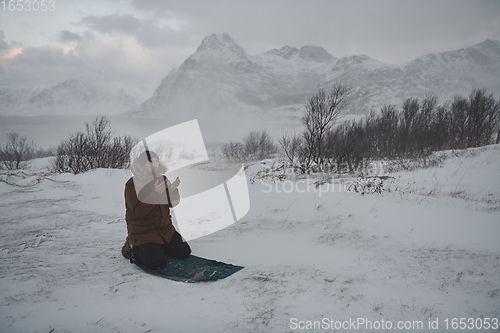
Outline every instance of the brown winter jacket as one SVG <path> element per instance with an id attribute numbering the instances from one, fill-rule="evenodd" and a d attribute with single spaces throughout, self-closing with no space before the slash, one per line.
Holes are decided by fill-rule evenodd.
<path id="1" fill-rule="evenodd" d="M 148 183 L 139 191 L 139 195 L 137 195 L 134 183 L 134 176 L 127 181 L 125 188 L 125 198 L 126 214 L 125 218 L 127 226 L 129 241 L 130 245 L 140 245 L 146 243 L 158 243 L 162 244 L 165 242 L 169 243 L 175 231 L 175 229 L 172 223 L 166 193 L 158 194 L 154 189 L 154 181 Z M 180 198 L 178 189 L 169 192 L 171 201 L 174 206 L 178 204 Z"/>

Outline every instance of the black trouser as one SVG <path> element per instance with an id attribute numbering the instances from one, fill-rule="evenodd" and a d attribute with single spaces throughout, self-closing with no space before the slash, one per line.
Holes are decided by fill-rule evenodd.
<path id="1" fill-rule="evenodd" d="M 187 242 L 183 241 L 182 237 L 176 230 L 169 243 L 160 244 L 156 243 L 147 243 L 139 245 L 133 247 L 134 261 L 139 264 L 144 265 L 152 269 L 160 269 L 166 266 L 169 256 L 180 259 L 185 259 L 190 255 L 191 249 Z"/>

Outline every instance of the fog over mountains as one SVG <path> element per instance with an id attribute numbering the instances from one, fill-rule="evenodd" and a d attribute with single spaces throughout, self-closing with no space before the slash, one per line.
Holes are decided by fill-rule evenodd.
<path id="1" fill-rule="evenodd" d="M 429 93 L 436 94 L 442 103 L 458 94 L 465 96 L 474 88 L 485 88 L 500 98 L 500 42 L 488 40 L 473 46 L 453 51 L 425 55 L 401 66 L 382 63 L 365 55 L 336 58 L 320 46 L 304 46 L 300 48 L 286 46 L 253 56 L 249 55 L 226 34 L 212 35 L 205 38 L 194 54 L 187 58 L 181 66 L 168 73 L 150 98 L 138 106 L 138 99 L 132 92 L 95 73 L 84 74 L 50 87 L 28 88 L 0 87 L 0 115 L 69 114 L 127 114 L 132 116 L 188 118 L 246 114 L 295 115 L 309 97 L 320 87 L 327 89 L 337 82 L 342 82 L 352 89 L 350 112 L 359 114 L 372 109 L 377 110 L 386 103 L 400 104 L 408 97 L 423 97 Z"/>
<path id="2" fill-rule="evenodd" d="M 79 75 L 58 84 L 47 87 L 21 88 L 0 86 L 0 115 L 75 115 L 100 114 L 113 115 L 136 109 L 138 100 L 136 94 L 132 90 L 122 87 L 107 77 L 97 72 L 87 72 Z"/>

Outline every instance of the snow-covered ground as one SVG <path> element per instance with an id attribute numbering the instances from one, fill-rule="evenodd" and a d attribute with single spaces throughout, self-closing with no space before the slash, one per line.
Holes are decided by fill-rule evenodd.
<path id="1" fill-rule="evenodd" d="M 494 325 L 500 314 L 500 145 L 448 153 L 441 167 L 394 173 L 387 183 L 388 192 L 365 195 L 345 191 L 345 186 L 326 183 L 317 188 L 302 182 L 262 180 L 257 178 L 249 186 L 251 202 L 250 212 L 236 224 L 213 234 L 190 241 L 193 254 L 244 266 L 243 270 L 224 280 L 206 283 L 186 284 L 148 275 L 121 257 L 120 251 L 126 232 L 124 217 L 123 187 L 131 172 L 124 170 L 96 170 L 80 175 L 55 175 L 43 170 L 46 160 L 35 161 L 29 170 L 11 172 L 1 171 L 0 182 L 0 332 L 296 332 L 305 331 L 409 332 L 451 332 L 455 318 L 467 318 L 465 331 L 477 332 L 470 322 Z M 263 166 L 256 163 L 247 169 L 247 179 L 252 179 Z"/>

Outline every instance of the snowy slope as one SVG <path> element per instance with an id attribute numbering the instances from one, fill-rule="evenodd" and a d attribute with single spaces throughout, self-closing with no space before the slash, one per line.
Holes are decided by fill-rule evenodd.
<path id="1" fill-rule="evenodd" d="M 141 96 L 136 92 L 131 93 L 103 75 L 95 72 L 89 72 L 77 76 L 53 86 L 32 88 L 0 87 L 0 115 L 57 115 L 61 114 L 68 115 L 103 115 L 121 114 L 136 108 Z"/>
<path id="2" fill-rule="evenodd" d="M 131 173 L 123 170 L 96 170 L 80 175 L 52 175 L 43 170 L 44 161 L 37 161 L 31 170 L 1 173 L 0 184 L 1 201 L 0 234 L 1 271 L 0 276 L 0 332 L 299 332 L 297 325 L 315 321 L 355 321 L 365 319 L 374 322 L 389 321 L 395 326 L 400 320 L 410 324 L 422 322 L 424 329 L 415 330 L 358 328 L 358 332 L 450 332 L 444 327 L 446 318 L 500 318 L 500 246 L 498 241 L 500 209 L 500 146 L 496 146 L 447 153 L 447 158 L 440 167 L 391 174 L 394 178 L 391 192 L 363 196 L 354 192 L 346 192 L 343 183 L 334 187 L 326 183 L 317 188 L 304 181 L 276 182 L 258 179 L 250 185 L 251 211 L 238 223 L 217 233 L 190 241 L 194 254 L 246 266 L 243 270 L 224 280 L 211 283 L 185 284 L 147 275 L 121 257 L 120 250 L 125 234 L 123 186 Z M 246 169 L 249 180 L 264 166 L 258 163 Z M 429 322 L 438 319 L 439 329 L 428 329 Z"/>

